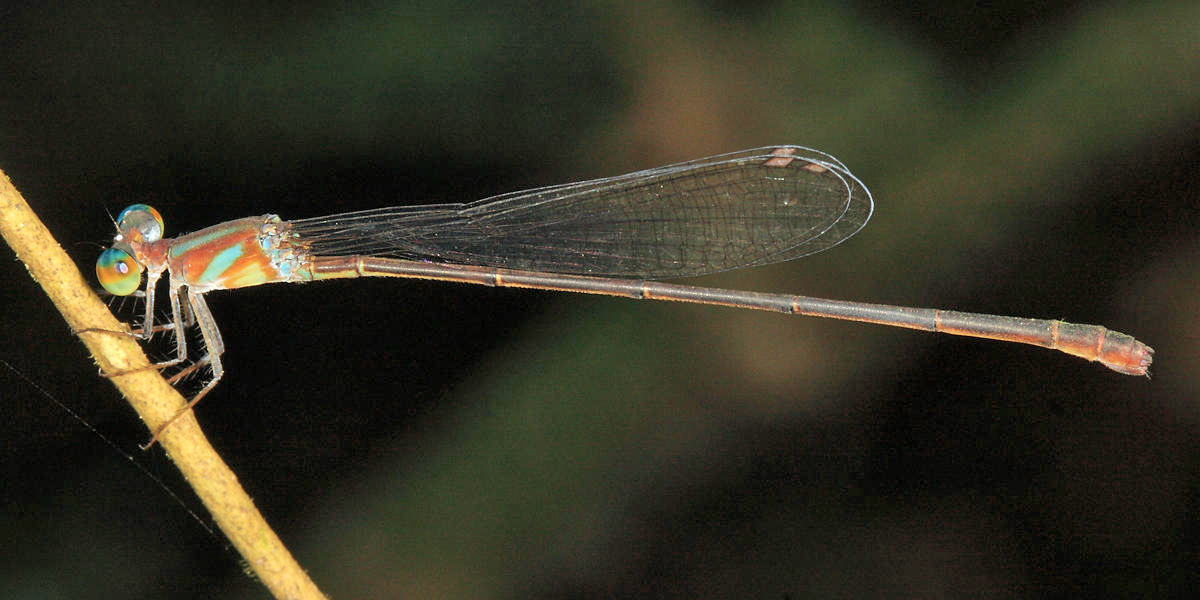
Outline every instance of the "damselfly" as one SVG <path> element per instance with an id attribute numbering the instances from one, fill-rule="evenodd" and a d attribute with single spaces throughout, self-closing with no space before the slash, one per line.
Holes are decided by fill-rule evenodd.
<path id="1" fill-rule="evenodd" d="M 118 216 L 116 241 L 97 261 L 97 276 L 112 294 L 128 295 L 140 289 L 142 271 L 146 272 L 146 309 L 141 338 L 153 335 L 154 289 L 167 271 L 174 334 L 177 356 L 157 366 L 180 364 L 188 358 L 185 325 L 196 322 L 206 351 L 195 365 L 210 365 L 212 376 L 187 405 L 192 407 L 222 379 L 224 342 L 204 298 L 208 292 L 270 283 L 373 276 L 415 278 L 707 304 L 858 321 L 1043 346 L 1097 362 L 1121 374 L 1146 375 L 1154 350 L 1132 337 L 1094 325 L 702 287 L 655 281 L 782 262 L 828 249 L 860 231 L 874 210 L 870 192 L 840 161 L 825 153 L 798 146 L 779 146 L 740 151 L 613 177 L 510 193 L 472 203 L 384 208 L 290 221 L 271 214 L 230 221 L 172 239 L 164 239 L 164 221 L 156 210 L 142 203 L 128 207 Z"/>

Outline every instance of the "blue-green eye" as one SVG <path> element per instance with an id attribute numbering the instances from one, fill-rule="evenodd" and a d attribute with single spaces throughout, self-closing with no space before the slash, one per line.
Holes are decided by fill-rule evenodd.
<path id="1" fill-rule="evenodd" d="M 117 217 L 118 232 L 127 239 L 132 241 L 149 242 L 157 241 L 162 238 L 164 230 L 164 222 L 159 212 L 151 206 L 143 204 L 135 204 L 124 209 Z"/>
<path id="2" fill-rule="evenodd" d="M 142 265 L 125 251 L 115 248 L 109 248 L 102 252 L 97 261 L 96 268 L 97 276 L 103 288 L 115 295 L 122 296 L 130 295 L 140 287 Z"/>

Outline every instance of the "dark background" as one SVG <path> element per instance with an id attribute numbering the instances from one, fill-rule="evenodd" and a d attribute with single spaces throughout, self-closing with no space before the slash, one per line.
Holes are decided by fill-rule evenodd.
<path id="1" fill-rule="evenodd" d="M 878 204 L 871 226 L 833 251 L 792 263 L 705 278 L 699 284 L 1098 323 L 1135 335 L 1158 350 L 1151 381 L 1038 348 L 762 313 L 411 281 L 363 280 L 255 288 L 208 296 L 227 342 L 226 377 L 198 408 L 199 420 L 265 514 L 323 590 L 334 598 L 409 597 L 1040 597 L 1183 596 L 1200 586 L 1199 313 L 1200 11 L 1195 3 L 1033 3 L 964 8 L 952 2 L 818 4 L 712 1 L 657 3 L 328 3 L 153 7 L 15 4 L 0 8 L 0 164 L 87 275 L 112 234 L 109 215 L 136 201 L 158 207 L 172 236 L 233 218 L 272 212 L 291 219 L 395 204 L 468 201 L 510 190 L 614 174 L 754 146 L 795 142 L 832 152 L 868 184 Z M 21 267 L 0 260 L 0 360 L 0 396 L 4 446 L 0 522 L 0 597 L 265 597 L 230 552 L 149 479 L 25 380 L 79 412 L 208 519 L 160 449 L 137 452 L 147 433 Z M 137 318 L 139 304 L 113 302 L 122 319 Z M 162 341 L 148 345 L 155 359 L 171 352 Z"/>

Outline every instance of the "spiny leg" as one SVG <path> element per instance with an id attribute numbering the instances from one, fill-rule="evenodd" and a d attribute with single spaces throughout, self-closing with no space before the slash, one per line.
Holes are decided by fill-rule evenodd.
<path id="1" fill-rule="evenodd" d="M 160 276 L 161 271 L 157 272 L 150 269 L 147 273 L 146 279 L 145 298 L 146 305 L 144 323 L 139 333 L 142 339 L 149 340 L 155 331 L 153 310 L 154 310 L 157 282 Z"/>
<path id="2" fill-rule="evenodd" d="M 76 334 L 95 332 L 116 335 L 132 336 L 142 340 L 150 340 L 155 332 L 171 330 L 175 332 L 177 341 L 176 358 L 141 367 L 109 373 L 101 372 L 101 376 L 110 378 L 152 369 L 162 369 L 176 365 L 186 360 L 186 340 L 180 349 L 180 341 L 186 333 L 185 328 L 191 324 L 192 315 L 189 311 L 181 319 L 180 308 L 177 301 L 172 301 L 172 322 L 162 324 L 155 324 L 154 313 L 154 297 L 159 274 L 152 271 L 147 274 L 146 291 L 137 293 L 145 298 L 146 306 L 145 315 L 142 327 L 123 331 L 119 331 L 100 328 L 88 328 L 80 330 Z"/>
<path id="3" fill-rule="evenodd" d="M 144 450 L 150 448 L 157 440 L 164 430 L 185 413 L 190 410 L 208 393 L 214 388 L 223 375 L 223 365 L 220 358 L 225 348 L 221 334 L 202 294 L 189 291 L 185 299 L 190 310 L 200 328 L 202 339 L 205 349 L 205 355 L 185 371 L 172 377 L 172 383 L 184 374 L 189 373 L 205 363 L 211 366 L 212 377 L 190 401 L 170 418 L 156 429 L 149 441 L 140 447 Z M 179 294 L 173 290 L 171 296 L 177 325 L 179 325 Z"/>

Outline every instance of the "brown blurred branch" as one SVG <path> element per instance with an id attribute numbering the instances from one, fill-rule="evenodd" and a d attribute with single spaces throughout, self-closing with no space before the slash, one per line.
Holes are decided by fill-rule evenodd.
<path id="1" fill-rule="evenodd" d="M 184 400 L 150 364 L 134 337 L 110 333 L 126 330 L 88 285 L 77 268 L 5 175 L 0 170 L 0 233 L 58 309 L 74 332 L 84 332 L 79 335 L 104 373 L 126 373 L 110 378 L 152 432 L 184 406 Z M 228 467 L 206 439 L 193 416 L 189 412 L 164 431 L 159 441 L 210 512 L 216 522 L 258 576 L 276 598 L 324 598 L 263 518 Z"/>

